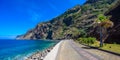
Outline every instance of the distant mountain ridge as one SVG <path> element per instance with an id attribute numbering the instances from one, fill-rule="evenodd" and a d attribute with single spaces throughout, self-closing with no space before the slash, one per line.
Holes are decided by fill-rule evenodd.
<path id="1" fill-rule="evenodd" d="M 111 7 L 112 3 L 113 3 L 117 0 L 87 0 L 85 4 L 81 6 L 80 5 L 76 5 L 76 6 L 70 9 L 69 9 L 65 12 L 59 16 L 47 22 L 40 23 L 34 28 L 30 30 L 25 34 L 17 36 L 17 39 L 51 39 L 55 40 L 62 39 L 74 39 L 79 37 L 83 34 L 88 33 L 85 35 L 88 35 L 94 28 L 94 22 L 96 19 L 98 14 L 103 14 Z"/>

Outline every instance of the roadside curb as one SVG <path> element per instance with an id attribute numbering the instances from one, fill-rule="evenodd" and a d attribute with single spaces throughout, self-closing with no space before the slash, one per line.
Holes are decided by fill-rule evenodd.
<path id="1" fill-rule="evenodd" d="M 61 41 L 55 45 L 51 51 L 47 54 L 43 60 L 56 60 L 56 57 L 58 53 L 60 46 L 63 41 Z"/>

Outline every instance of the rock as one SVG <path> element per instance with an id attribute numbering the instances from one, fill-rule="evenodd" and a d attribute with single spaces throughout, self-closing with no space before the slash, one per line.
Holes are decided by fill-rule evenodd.
<path id="1" fill-rule="evenodd" d="M 51 48 L 46 49 L 43 51 L 39 51 L 32 55 L 33 56 L 26 57 L 26 59 L 24 60 L 43 60 L 45 56 L 49 53 L 48 51 L 49 49 L 49 51 L 52 50 L 53 47 L 49 47 Z"/>
<path id="2" fill-rule="evenodd" d="M 54 40 L 69 39 L 76 39 L 82 36 L 83 31 L 88 35 L 90 34 L 88 33 L 92 33 L 90 32 L 96 28 L 92 28 L 94 27 L 94 21 L 96 20 L 97 16 L 99 13 L 103 13 L 103 14 L 109 9 L 111 4 L 115 1 L 117 0 L 87 0 L 85 4 L 81 6 L 79 5 L 76 6 L 70 9 L 69 9 L 65 12 L 59 16 L 50 20 L 50 21 L 42 23 L 40 23 L 34 28 L 30 30 L 25 34 L 21 35 L 16 38 L 21 39 L 49 39 Z M 79 31 L 81 31 L 82 29 L 82 32 Z"/>

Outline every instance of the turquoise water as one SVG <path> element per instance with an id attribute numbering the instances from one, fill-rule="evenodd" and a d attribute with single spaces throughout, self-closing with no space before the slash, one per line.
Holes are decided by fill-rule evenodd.
<path id="1" fill-rule="evenodd" d="M 38 40 L 10 40 L 6 39 L 8 40 L 0 40 L 0 60 L 23 60 L 27 57 L 38 51 L 41 51 L 50 47 L 51 46 L 52 46 L 58 42 L 54 41 L 50 41 Z"/>

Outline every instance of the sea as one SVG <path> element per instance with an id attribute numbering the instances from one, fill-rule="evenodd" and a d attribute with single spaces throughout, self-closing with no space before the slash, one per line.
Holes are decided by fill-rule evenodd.
<path id="1" fill-rule="evenodd" d="M 58 41 L 48 40 L 22 40 L 8 39 L 0 39 L 0 60 L 25 60 L 25 58 L 30 56 L 35 53 L 39 51 L 42 51 L 48 48 L 53 46 L 58 43 Z"/>

